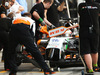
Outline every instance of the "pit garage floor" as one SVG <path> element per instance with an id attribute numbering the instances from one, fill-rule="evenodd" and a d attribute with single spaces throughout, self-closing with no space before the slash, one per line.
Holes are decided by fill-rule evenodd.
<path id="1" fill-rule="evenodd" d="M 35 67 L 33 67 L 35 66 L 30 63 L 22 63 L 18 68 L 18 70 L 17 75 L 44 75 L 43 72 L 39 71 L 41 70 L 39 69 Z M 68 67 L 66 68 L 61 68 L 60 71 L 56 71 L 56 74 L 54 75 L 83 75 L 81 73 L 83 69 L 84 71 L 84 67 Z M 9 75 L 9 71 L 4 71 L 4 63 L 0 61 L 0 75 Z M 0 59 L 1 61 L 2 52 L 0 52 Z M 93 75 L 100 75 L 100 73 L 96 73 Z"/>

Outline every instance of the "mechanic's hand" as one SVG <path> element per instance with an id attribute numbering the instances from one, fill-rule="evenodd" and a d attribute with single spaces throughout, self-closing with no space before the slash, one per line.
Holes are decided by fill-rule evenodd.
<path id="1" fill-rule="evenodd" d="M 53 25 L 52 25 L 48 28 L 52 29 L 57 28 Z"/>
<path id="2" fill-rule="evenodd" d="M 46 24 L 43 20 L 41 23 L 42 26 L 45 26 Z"/>

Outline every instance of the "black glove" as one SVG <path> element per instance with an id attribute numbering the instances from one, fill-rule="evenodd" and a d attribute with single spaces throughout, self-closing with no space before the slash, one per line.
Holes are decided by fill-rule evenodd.
<path id="1" fill-rule="evenodd" d="M 44 26 L 47 24 L 43 21 L 42 23 L 41 21 L 41 25 Z"/>
<path id="2" fill-rule="evenodd" d="M 57 28 L 53 25 L 52 25 L 48 28 L 52 29 Z"/>

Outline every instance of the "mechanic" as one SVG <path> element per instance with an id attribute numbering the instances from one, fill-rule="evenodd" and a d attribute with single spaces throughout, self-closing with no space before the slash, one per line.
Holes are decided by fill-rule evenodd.
<path id="1" fill-rule="evenodd" d="M 99 34 L 99 42 L 98 53 L 99 53 L 98 58 L 98 65 L 100 68 L 100 32 Z M 100 31 L 100 13 L 99 15 L 99 33 Z M 96 2 L 98 2 L 100 6 L 100 1 L 100 0 L 96 0 Z"/>
<path id="2" fill-rule="evenodd" d="M 11 6 L 11 0 L 2 0 L 2 5 L 0 7 L 0 18 L 2 18 L 7 17 L 7 8 L 8 10 Z"/>
<path id="3" fill-rule="evenodd" d="M 10 68 L 8 67 L 9 65 L 6 58 L 7 57 L 6 53 L 7 55 L 9 41 L 9 32 L 11 27 L 12 21 L 12 19 L 7 17 L 6 14 L 6 10 L 10 8 L 11 1 L 9 0 L 4 0 L 6 1 L 2 0 L 2 6 L 0 8 L 0 49 L 4 48 L 3 49 L 2 57 L 2 61 L 4 61 L 4 69 L 7 70 Z M 10 17 L 10 16 L 9 15 L 9 17 Z"/>
<path id="4" fill-rule="evenodd" d="M 20 44 L 21 44 L 25 46 L 28 50 L 28 52 L 30 52 L 40 66 L 44 71 L 44 74 L 47 75 L 53 75 L 51 74 L 55 72 L 51 71 L 50 71 L 49 67 L 47 65 L 44 61 L 44 59 L 36 45 L 33 38 L 33 33 L 35 33 L 31 30 L 34 30 L 32 28 L 34 27 L 35 23 L 34 24 L 35 21 L 31 19 L 31 14 L 30 13 L 23 13 L 27 15 L 24 15 L 25 17 L 16 18 L 13 22 L 13 24 L 9 35 L 10 37 L 9 36 L 10 40 L 10 45 L 9 43 L 10 47 L 9 45 L 8 58 L 10 70 L 10 74 L 8 75 L 16 75 L 17 70 L 16 59 L 15 61 L 16 54 L 16 50 L 15 49 L 19 43 Z M 30 16 L 28 15 L 30 14 Z"/>
<path id="5" fill-rule="evenodd" d="M 77 18 L 77 0 L 69 0 L 68 5 L 69 3 L 69 7 L 71 18 Z"/>
<path id="6" fill-rule="evenodd" d="M 14 18 L 19 17 L 21 17 L 21 12 L 24 11 L 24 7 L 19 4 L 16 0 L 11 0 L 11 7 L 8 11 L 7 13 L 9 14 L 9 13 L 13 12 L 15 16 L 14 17 Z"/>
<path id="7" fill-rule="evenodd" d="M 47 11 L 47 20 L 51 22 L 51 23 L 57 27 L 61 26 L 59 24 L 59 20 L 60 16 L 59 18 L 59 12 L 63 11 L 65 3 L 64 0 L 54 0 L 53 4 L 52 5 Z"/>
<path id="8" fill-rule="evenodd" d="M 36 42 L 40 39 L 42 38 L 42 33 L 38 30 L 40 26 L 39 25 L 39 24 L 43 25 L 47 25 L 51 27 L 56 27 L 48 21 L 44 16 L 44 12 L 46 8 L 47 9 L 50 8 L 51 4 L 52 6 L 53 0 L 44 0 L 43 2 L 39 3 L 32 7 L 31 11 L 30 12 L 32 16 L 32 19 L 35 20 L 36 24 L 36 33 L 35 38 Z"/>
<path id="9" fill-rule="evenodd" d="M 27 1 L 25 0 L 16 0 L 22 7 L 23 5 L 24 11 L 21 12 L 21 14 L 25 14 L 23 13 L 28 12 L 28 10 Z"/>
<path id="10" fill-rule="evenodd" d="M 7 55 L 6 55 L 8 50 L 9 40 L 9 33 L 12 23 L 12 19 L 7 17 L 5 18 L 0 18 L 0 49 L 3 48 L 3 52 L 2 61 L 4 60 L 4 68 L 5 70 L 9 70 L 9 65 L 7 61 Z"/>
<path id="11" fill-rule="evenodd" d="M 92 0 L 86 0 L 86 2 L 84 3 L 79 4 L 78 8 L 78 12 L 80 16 L 80 24 L 79 22 L 80 26 L 79 34 L 80 42 L 80 52 L 82 56 L 83 54 L 84 58 L 84 59 L 89 70 L 88 72 L 91 73 L 95 72 L 93 71 L 98 72 L 100 72 L 100 68 L 99 68 L 97 63 L 98 61 L 98 51 L 99 35 L 99 16 L 100 8 L 99 4 L 95 2 Z"/>

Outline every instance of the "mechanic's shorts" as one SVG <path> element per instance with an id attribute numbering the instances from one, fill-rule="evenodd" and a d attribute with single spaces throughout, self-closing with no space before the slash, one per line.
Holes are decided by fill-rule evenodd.
<path id="1" fill-rule="evenodd" d="M 99 37 L 100 36 L 90 36 L 86 37 L 80 37 L 80 54 L 82 55 L 87 54 L 91 53 L 89 54 L 93 53 L 97 53 L 98 51 Z"/>

